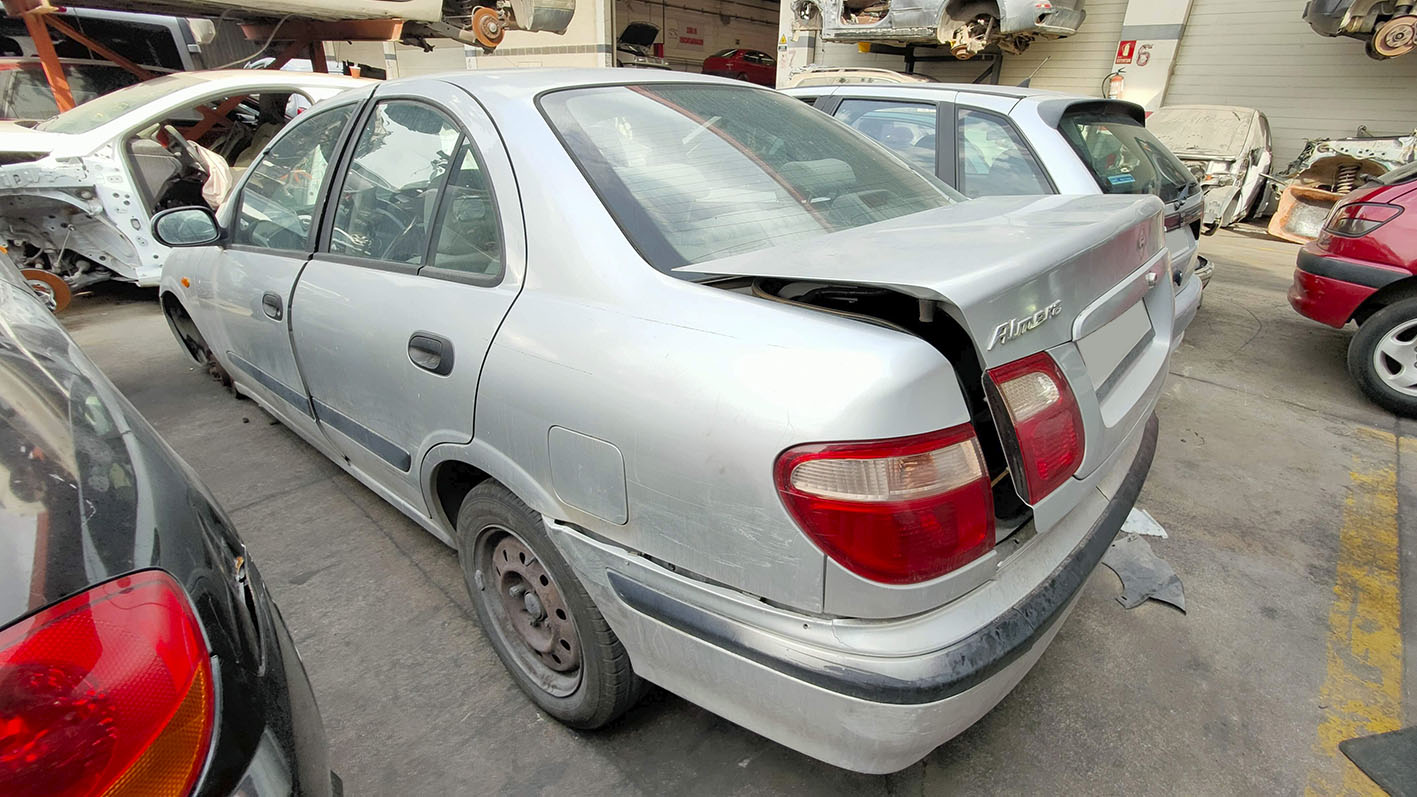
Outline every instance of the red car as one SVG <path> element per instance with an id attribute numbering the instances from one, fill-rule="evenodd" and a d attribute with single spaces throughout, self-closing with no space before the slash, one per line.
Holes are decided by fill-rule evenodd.
<path id="1" fill-rule="evenodd" d="M 766 53 L 754 50 L 738 48 L 732 48 L 717 52 L 705 59 L 702 66 L 702 72 L 706 74 L 734 78 L 768 87 L 774 87 L 776 80 L 776 63 L 774 58 Z"/>
<path id="2" fill-rule="evenodd" d="M 1353 320 L 1360 326 L 1347 351 L 1349 371 L 1363 392 L 1378 404 L 1398 414 L 1417 418 L 1417 162 L 1390 172 L 1345 196 L 1330 215 L 1319 238 L 1300 249 L 1294 280 L 1288 295 L 1290 304 L 1303 315 L 1338 329 Z"/>

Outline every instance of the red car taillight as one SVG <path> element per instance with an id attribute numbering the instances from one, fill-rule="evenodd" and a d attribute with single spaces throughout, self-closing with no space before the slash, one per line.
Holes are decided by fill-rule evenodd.
<path id="1" fill-rule="evenodd" d="M 943 575 L 987 553 L 994 544 L 993 502 L 987 471 L 973 428 L 967 424 L 928 434 L 883 440 L 805 445 L 787 450 L 778 457 L 775 469 L 776 486 L 788 510 L 804 532 L 830 556 L 848 570 L 870 580 L 894 584 L 918 583 Z"/>
<path id="2" fill-rule="evenodd" d="M 0 632 L 0 794 L 91 795 L 187 795 L 193 789 L 212 741 L 214 698 L 210 659 L 199 624 L 182 589 L 172 577 L 160 571 L 147 571 L 109 582 L 72 597 Z"/>
<path id="3" fill-rule="evenodd" d="M 1367 235 L 1400 215 L 1404 211 L 1401 206 L 1382 203 L 1372 203 L 1356 202 L 1338 207 L 1325 223 L 1324 231 L 1341 237 L 1358 238 Z"/>
<path id="4" fill-rule="evenodd" d="M 1009 452 L 1016 478 L 1022 478 L 1027 490 L 1029 503 L 1034 504 L 1049 494 L 1077 471 L 1084 454 L 1084 429 L 1078 405 L 1066 379 L 1051 356 L 1045 352 L 1039 353 L 988 371 L 997 396 L 1001 399 L 1016 441 L 1017 452 Z"/>

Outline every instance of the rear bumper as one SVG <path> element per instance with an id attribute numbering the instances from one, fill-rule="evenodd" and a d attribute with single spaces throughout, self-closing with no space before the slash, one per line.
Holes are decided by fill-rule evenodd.
<path id="1" fill-rule="evenodd" d="M 1203 287 L 1203 280 L 1198 269 L 1175 296 L 1176 307 L 1172 341 L 1172 352 L 1179 345 L 1185 332 L 1195 317 L 1201 302 Z"/>
<path id="2" fill-rule="evenodd" d="M 1019 682 L 1046 649 L 1135 502 L 1150 467 L 1156 444 L 1157 422 L 1154 415 L 1136 428 L 1107 464 L 1089 479 L 1087 493 L 1059 523 L 1023 542 L 1009 555 L 1018 565 L 1001 568 L 995 579 L 956 601 L 922 615 L 887 621 L 824 619 L 775 608 L 733 591 L 690 579 L 549 520 L 547 528 L 626 647 L 637 672 L 653 682 L 775 741 L 840 767 L 868 773 L 892 773 L 913 763 L 981 718 Z M 1018 595 L 1011 603 L 999 605 L 1003 595 Z"/>
<path id="3" fill-rule="evenodd" d="M 1202 288 L 1207 287 L 1214 271 L 1214 263 L 1207 258 L 1198 256 L 1195 274 L 1201 281 Z"/>
<path id="4" fill-rule="evenodd" d="M 1341 328 L 1349 321 L 1362 302 L 1386 285 L 1413 276 L 1409 273 L 1381 265 L 1323 255 L 1313 250 L 1311 243 L 1300 250 L 1293 282 L 1288 293 L 1289 304 L 1300 314 L 1335 328 Z"/>

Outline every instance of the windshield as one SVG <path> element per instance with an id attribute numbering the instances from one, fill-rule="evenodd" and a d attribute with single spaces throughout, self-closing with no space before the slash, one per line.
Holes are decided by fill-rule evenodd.
<path id="1" fill-rule="evenodd" d="M 1231 157 L 1239 155 L 1244 149 L 1251 122 L 1250 114 L 1222 108 L 1207 109 L 1176 108 L 1172 109 L 1162 107 L 1148 119 L 1147 127 L 1173 153 Z"/>
<path id="2" fill-rule="evenodd" d="M 548 94 L 539 101 L 552 126 L 633 245 L 656 269 L 668 270 L 907 215 L 953 203 L 960 196 L 932 178 L 921 175 L 860 134 L 792 98 L 770 91 L 698 84 L 581 88 Z"/>
<path id="3" fill-rule="evenodd" d="M 1106 194 L 1156 194 L 1165 202 L 1174 202 L 1200 190 L 1194 177 L 1175 156 L 1160 143 L 1152 133 L 1126 114 L 1089 111 L 1067 112 L 1060 121 L 1059 129 L 1090 171 L 1102 192 Z"/>
<path id="4" fill-rule="evenodd" d="M 176 91 L 197 84 L 193 77 L 182 75 L 170 75 L 142 82 L 102 96 L 77 106 L 38 125 L 36 129 L 54 133 L 77 134 L 87 133 L 133 110 L 163 98 Z"/>

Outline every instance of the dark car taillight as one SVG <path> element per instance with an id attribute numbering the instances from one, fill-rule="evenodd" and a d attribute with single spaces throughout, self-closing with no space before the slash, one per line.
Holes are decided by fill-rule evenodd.
<path id="1" fill-rule="evenodd" d="M 147 571 L 111 581 L 64 600 L 0 632 L 0 794 L 91 795 L 189 795 L 202 769 L 211 741 L 214 717 L 214 688 L 209 654 L 198 621 L 183 590 L 172 577 L 162 571 Z"/>
<path id="2" fill-rule="evenodd" d="M 1001 399 L 1018 450 L 1008 452 L 1015 475 L 1026 487 L 1029 504 L 1035 504 L 1062 484 L 1077 471 L 1084 455 L 1084 431 L 1079 407 L 1066 379 L 1048 352 L 1039 353 L 988 371 L 996 396 Z"/>
<path id="3" fill-rule="evenodd" d="M 936 432 L 910 437 L 856 442 L 812 444 L 792 448 L 779 455 L 775 469 L 776 486 L 787 508 L 804 532 L 831 558 L 853 573 L 874 581 L 895 584 L 919 583 L 948 573 L 987 553 L 994 544 L 993 502 L 988 472 L 972 425 L 966 424 Z"/>
<path id="4" fill-rule="evenodd" d="M 1338 207 L 1325 223 L 1324 231 L 1341 237 L 1358 238 L 1368 234 L 1401 215 L 1403 208 L 1393 204 L 1356 202 Z"/>

